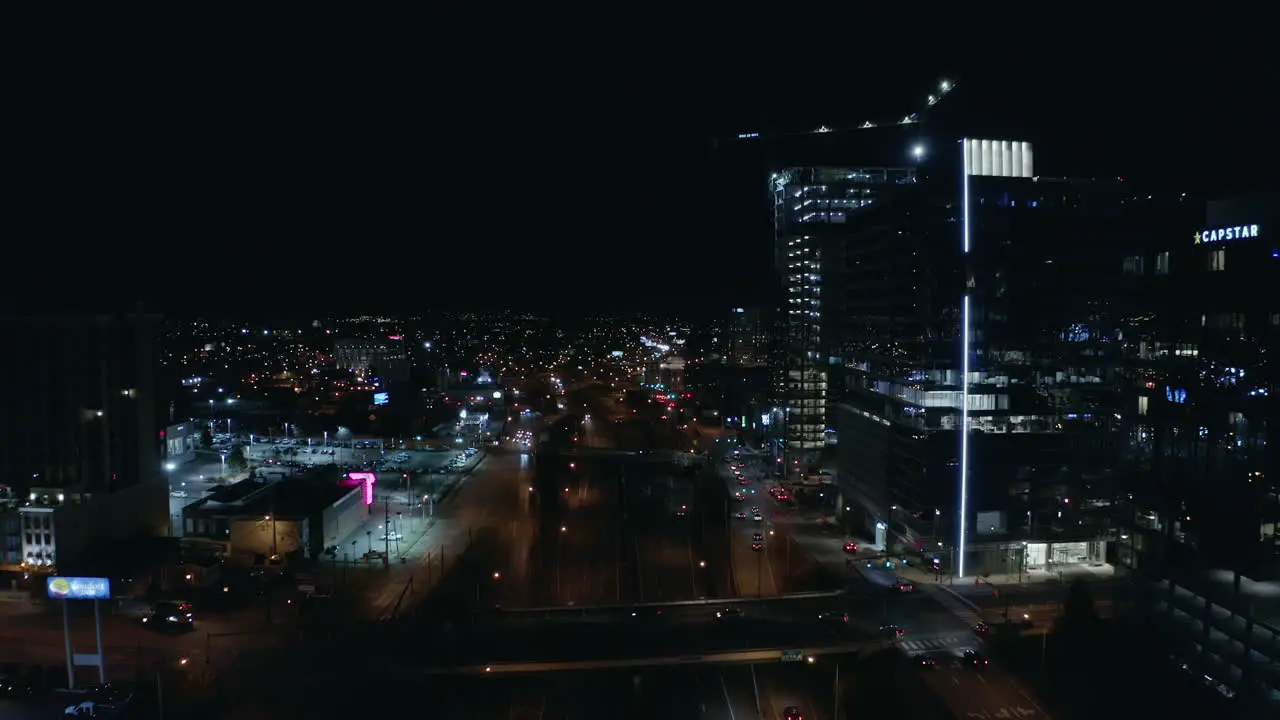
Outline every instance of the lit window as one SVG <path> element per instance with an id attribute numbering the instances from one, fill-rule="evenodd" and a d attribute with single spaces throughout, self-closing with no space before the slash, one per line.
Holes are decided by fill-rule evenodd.
<path id="1" fill-rule="evenodd" d="M 1209 271 L 1225 271 L 1225 249 L 1218 249 L 1210 252 L 1209 257 Z"/>

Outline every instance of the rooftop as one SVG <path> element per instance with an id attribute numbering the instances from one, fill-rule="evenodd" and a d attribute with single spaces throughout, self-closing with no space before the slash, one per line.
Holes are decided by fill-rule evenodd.
<path id="1" fill-rule="evenodd" d="M 233 516 L 252 516 L 273 514 L 281 518 L 305 518 L 323 510 L 352 492 L 360 492 L 359 488 L 338 484 L 342 477 L 334 468 L 322 468 L 305 475 L 273 482 L 251 478 L 217 490 L 208 496 L 189 505 L 186 509 L 187 514 Z"/>

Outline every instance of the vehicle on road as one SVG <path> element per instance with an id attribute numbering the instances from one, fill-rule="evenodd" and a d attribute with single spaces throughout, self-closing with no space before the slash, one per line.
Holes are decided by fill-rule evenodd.
<path id="1" fill-rule="evenodd" d="M 856 543 L 852 542 L 846 542 L 844 546 L 844 552 L 849 553 L 854 553 L 858 552 L 859 547 Z"/>
<path id="2" fill-rule="evenodd" d="M 784 720 L 803 720 L 803 716 L 800 710 L 797 706 L 788 706 L 784 709 L 783 716 Z"/>
<path id="3" fill-rule="evenodd" d="M 155 604 L 141 619 L 142 624 L 160 631 L 182 631 L 194 629 L 194 617 L 190 603 L 183 603 L 168 601 L 162 601 Z"/>
<path id="4" fill-rule="evenodd" d="M 928 669 L 937 669 L 937 662 L 931 655 L 923 654 L 916 656 L 917 663 L 923 668 Z"/>
<path id="5" fill-rule="evenodd" d="M 726 607 L 716 612 L 716 618 L 722 621 L 742 619 L 745 615 L 742 609 L 737 607 Z"/>
<path id="6" fill-rule="evenodd" d="M 987 623 L 983 622 L 979 622 L 972 627 L 975 633 L 982 634 L 988 634 L 991 628 Z"/>
<path id="7" fill-rule="evenodd" d="M 630 614 L 631 618 L 637 621 L 651 621 L 659 619 L 663 617 L 663 611 L 661 608 L 647 607 L 637 607 L 632 610 Z"/>
<path id="8" fill-rule="evenodd" d="M 752 544 L 752 551 L 762 551 L 764 547 L 763 542 L 755 541 Z"/>
<path id="9" fill-rule="evenodd" d="M 9 698 L 23 698 L 32 696 L 35 692 L 35 686 L 29 679 L 12 675 L 0 675 L 0 697 Z"/>
<path id="10" fill-rule="evenodd" d="M 962 656 L 962 660 L 966 663 L 976 668 L 981 668 L 989 665 L 989 660 L 980 653 L 974 650 L 965 650 Z"/>
<path id="11" fill-rule="evenodd" d="M 895 637 L 901 637 L 905 634 L 905 630 L 901 626 L 894 624 L 888 624 L 880 626 L 880 631 L 885 634 Z"/>

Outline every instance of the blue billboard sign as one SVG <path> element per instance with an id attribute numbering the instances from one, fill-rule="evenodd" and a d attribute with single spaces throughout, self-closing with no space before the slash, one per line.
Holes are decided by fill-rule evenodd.
<path id="1" fill-rule="evenodd" d="M 110 581 L 106 578 L 52 576 L 47 579 L 47 596 L 52 599 L 75 600 L 101 600 L 110 599 Z"/>
<path id="2" fill-rule="evenodd" d="M 379 406 L 388 404 L 389 400 L 389 393 L 385 392 L 374 393 L 374 405 Z"/>

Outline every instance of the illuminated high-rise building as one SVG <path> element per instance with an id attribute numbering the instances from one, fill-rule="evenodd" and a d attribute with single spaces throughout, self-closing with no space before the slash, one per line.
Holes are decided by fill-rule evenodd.
<path id="1" fill-rule="evenodd" d="M 839 310 L 821 325 L 829 377 L 839 368 L 837 415 L 839 507 L 850 530 L 886 546 L 937 553 L 940 569 L 964 574 L 1036 571 L 1107 558 L 1113 519 L 1107 510 L 1123 492 L 1122 353 L 1133 318 L 1151 310 L 1141 299 L 1115 292 L 1126 252 L 1154 245 L 1196 213 L 1181 196 L 1146 196 L 1120 181 L 1081 181 L 1034 174 L 1031 145 L 1009 141 L 965 140 L 941 148 L 927 159 L 927 169 L 907 182 L 887 184 L 867 202 L 846 214 L 840 225 L 839 262 L 831 263 L 830 241 L 824 250 L 822 305 Z"/>
<path id="2" fill-rule="evenodd" d="M 832 283 L 842 282 L 844 249 L 849 237 L 848 218 L 871 203 L 873 198 L 893 185 L 915 183 L 913 169 L 804 167 L 784 169 L 771 175 L 775 261 L 783 291 L 779 309 L 780 353 L 776 386 L 784 429 L 781 455 L 789 476 L 814 470 L 834 430 L 829 421 L 831 365 L 838 364 L 840 335 L 833 323 L 834 315 L 830 306 Z"/>
<path id="3" fill-rule="evenodd" d="M 739 367 L 754 367 L 768 364 L 771 334 L 770 323 L 773 315 L 764 308 L 740 308 L 732 308 L 728 322 L 724 330 L 724 357 L 726 364 Z"/>

